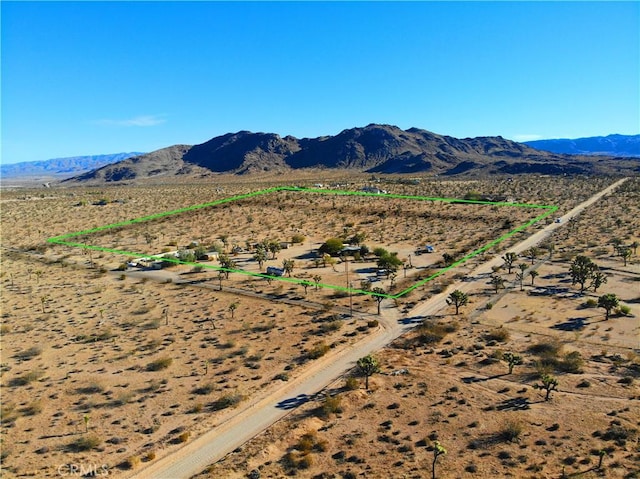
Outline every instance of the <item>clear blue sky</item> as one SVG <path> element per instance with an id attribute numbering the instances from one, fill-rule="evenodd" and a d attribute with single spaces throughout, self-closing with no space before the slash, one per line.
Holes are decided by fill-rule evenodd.
<path id="1" fill-rule="evenodd" d="M 1 2 L 2 120 L 2 162 L 9 163 L 72 156 L 133 151 L 150 151 L 177 143 L 196 144 L 225 133 L 246 130 L 307 137 L 336 134 L 344 129 L 375 123 L 393 124 L 403 128 L 417 127 L 458 138 L 500 135 L 509 139 L 572 138 L 620 133 L 640 133 L 640 4 L 636 2 L 418 2 L 296 3 L 192 2 Z"/>

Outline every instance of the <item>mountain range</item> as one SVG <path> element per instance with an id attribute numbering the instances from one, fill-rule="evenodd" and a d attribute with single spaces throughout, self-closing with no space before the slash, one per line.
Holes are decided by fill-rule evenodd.
<path id="1" fill-rule="evenodd" d="M 124 160 L 131 157 L 143 154 L 139 152 L 132 152 L 130 153 L 122 153 L 58 158 L 41 161 L 29 162 L 23 162 L 12 164 L 6 164 L 0 165 L 0 175 L 2 178 L 31 177 L 48 176 L 46 177 L 67 177 L 75 175 L 110 164 Z"/>
<path id="2" fill-rule="evenodd" d="M 539 140 L 524 142 L 528 145 L 539 150 L 544 150 L 556 153 L 586 155 L 601 155 L 631 157 L 640 157 L 640 135 L 625 135 L 611 134 L 613 135 L 573 139 L 559 139 Z"/>
<path id="3" fill-rule="evenodd" d="M 535 149 L 528 145 L 497 137 L 485 137 L 458 139 L 415 128 L 404 130 L 392 125 L 371 124 L 365 127 L 347 129 L 334 136 L 298 139 L 292 136 L 282 137 L 273 133 L 254 133 L 247 131 L 226 134 L 197 145 L 176 145 L 120 161 L 66 180 L 70 182 L 115 182 L 154 177 L 207 176 L 218 173 L 244 174 L 263 172 L 285 172 L 302 168 L 334 168 L 373 173 L 423 173 L 444 175 L 512 174 L 527 173 L 552 174 L 640 174 L 640 159 L 561 154 Z"/>

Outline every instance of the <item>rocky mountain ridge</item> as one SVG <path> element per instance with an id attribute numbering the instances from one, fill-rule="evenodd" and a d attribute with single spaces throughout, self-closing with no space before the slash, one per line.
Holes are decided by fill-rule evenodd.
<path id="1" fill-rule="evenodd" d="M 375 173 L 422 173 L 446 175 L 540 173 L 545 174 L 593 174 L 616 173 L 637 174 L 640 170 L 640 161 L 601 157 L 566 155 L 543 151 L 499 137 L 484 137 L 459 139 L 416 128 L 404 130 L 392 125 L 371 124 L 365 127 L 347 129 L 336 135 L 298 139 L 292 136 L 282 137 L 273 133 L 255 133 L 244 131 L 222 135 L 195 146 L 177 145 L 118 162 L 73 178 L 69 181 L 99 181 L 110 182 L 162 176 L 207 175 L 219 173 L 244 174 L 267 172 L 283 172 L 304 168 L 335 168 Z"/>

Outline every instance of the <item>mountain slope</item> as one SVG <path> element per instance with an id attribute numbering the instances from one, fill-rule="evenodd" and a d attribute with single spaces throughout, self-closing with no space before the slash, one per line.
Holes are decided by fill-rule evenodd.
<path id="1" fill-rule="evenodd" d="M 625 157 L 640 157 L 640 135 L 621 135 L 613 134 L 613 135 L 572 139 L 558 139 L 540 140 L 525 142 L 528 145 L 537 149 L 556 153 L 586 155 L 601 155 Z"/>
<path id="2" fill-rule="evenodd" d="M 389 125 L 370 124 L 366 127 L 347 129 L 334 136 L 298 139 L 291 136 L 281 137 L 277 134 L 242 131 L 219 136 L 196 146 L 178 145 L 119 162 L 69 180 L 74 181 L 115 181 L 139 179 L 158 176 L 207 175 L 215 173 L 245 174 L 269 171 L 280 172 L 303 168 L 337 168 L 376 173 L 407 173 L 426 172 L 446 175 L 503 173 L 578 174 L 621 173 L 633 174 L 640 171 L 640 160 L 617 160 L 613 158 L 566 155 L 542 151 L 499 137 L 485 137 L 461 139 L 440 135 L 416 128 L 405 130 Z"/>
<path id="3" fill-rule="evenodd" d="M 132 152 L 130 153 L 123 153 L 99 155 L 58 158 L 41 161 L 30 162 L 26 162 L 4 165 L 0 165 L 0 176 L 7 178 L 38 176 L 70 176 L 96 169 L 106 165 L 118 162 L 128 158 L 143 154 L 138 152 Z"/>

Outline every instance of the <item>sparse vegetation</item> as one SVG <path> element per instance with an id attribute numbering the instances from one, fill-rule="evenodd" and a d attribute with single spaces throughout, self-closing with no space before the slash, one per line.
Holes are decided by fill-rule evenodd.
<path id="1" fill-rule="evenodd" d="M 173 361 L 173 359 L 169 357 L 164 357 L 155 360 L 149 363 L 146 367 L 147 371 L 160 371 L 166 369 L 170 367 Z"/>

